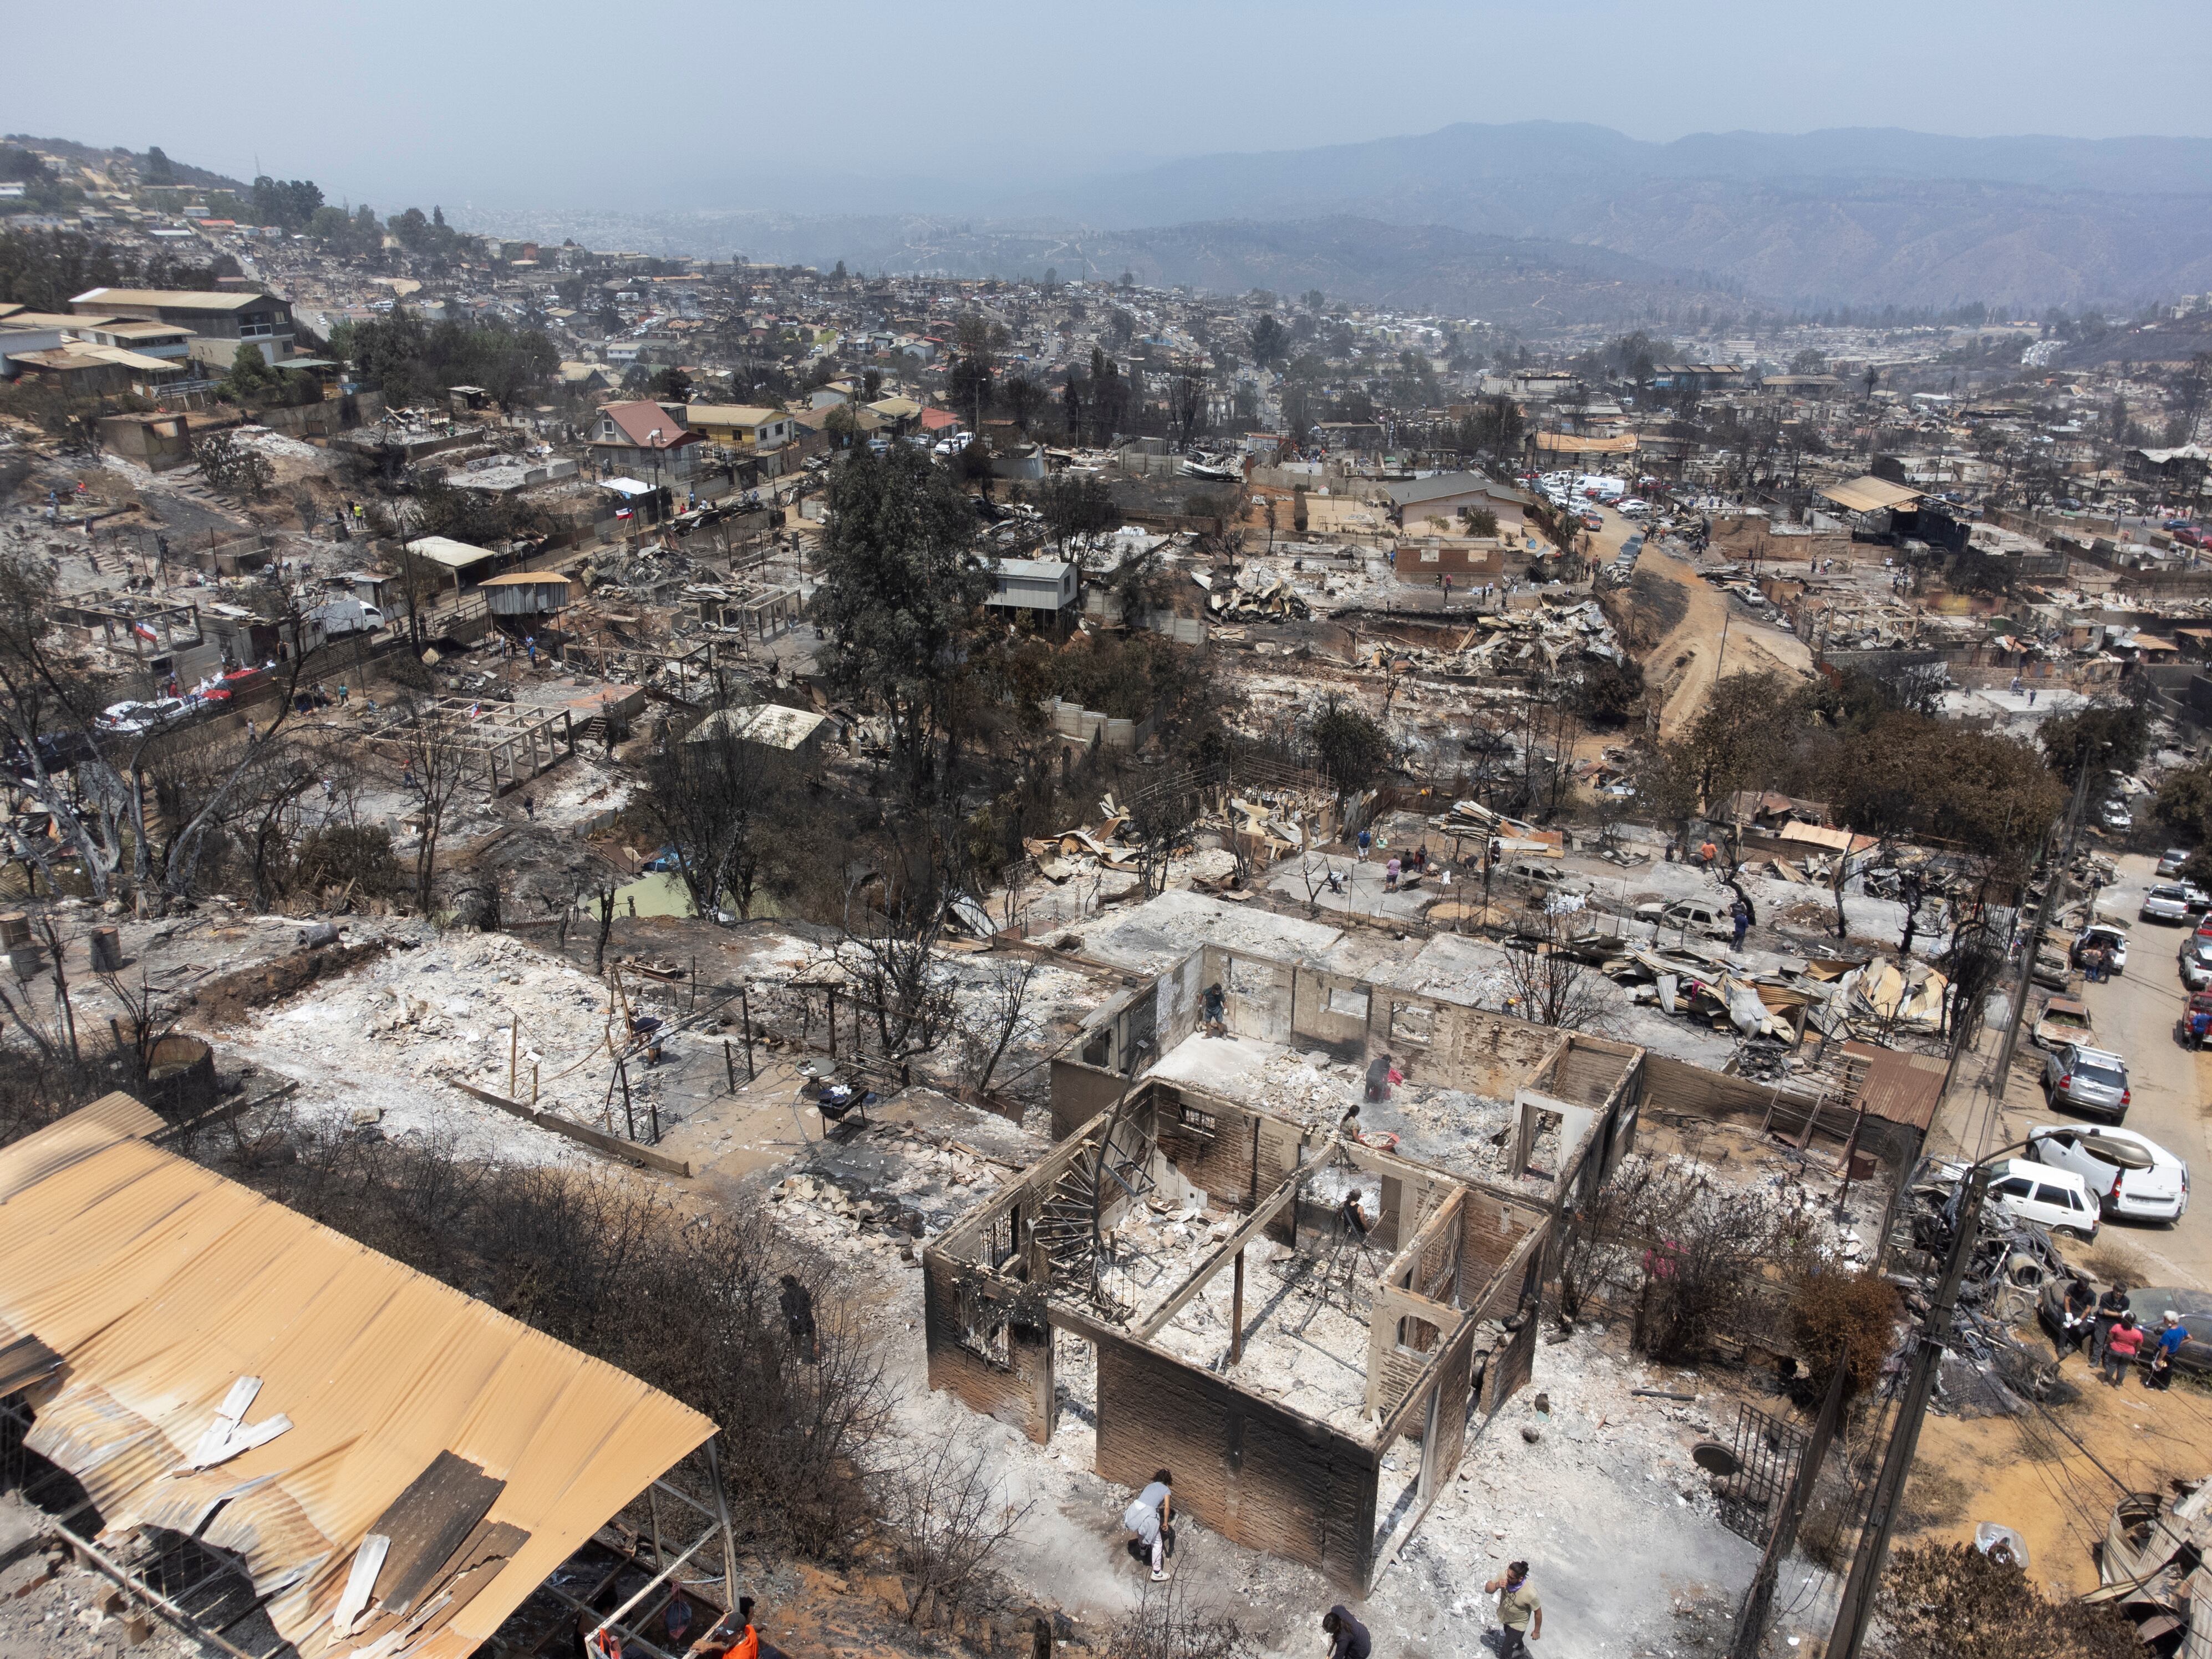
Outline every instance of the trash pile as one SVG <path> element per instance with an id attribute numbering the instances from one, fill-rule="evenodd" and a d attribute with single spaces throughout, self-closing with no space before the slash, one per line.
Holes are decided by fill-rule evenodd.
<path id="1" fill-rule="evenodd" d="M 2014 1219 L 1997 1206 L 1985 1203 L 1960 1290 L 1952 1332 L 1936 1379 L 1937 1409 L 1958 1416 L 2020 1415 L 2062 1392 L 2057 1363 L 2039 1339 L 2031 1349 L 2014 1334 L 2015 1326 L 2033 1330 L 2042 1304 L 2058 1296 L 2078 1272 L 2061 1258 L 2046 1231 Z M 1940 1274 L 1952 1241 L 1966 1165 L 1956 1158 L 1923 1159 L 1907 1186 L 1906 1202 L 1899 1206 L 1891 1255 L 1893 1266 L 1929 1284 Z M 1929 1303 L 1923 1290 L 1908 1290 L 1905 1300 L 1916 1317 L 1925 1315 Z"/>

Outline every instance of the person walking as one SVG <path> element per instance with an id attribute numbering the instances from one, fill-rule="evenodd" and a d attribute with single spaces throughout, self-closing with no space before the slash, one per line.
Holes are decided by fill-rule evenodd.
<path id="1" fill-rule="evenodd" d="M 1371 1636 L 1366 1627 L 1340 1603 L 1332 1607 L 1322 1617 L 1322 1628 L 1331 1640 L 1328 1659 L 1370 1659 L 1372 1650 Z"/>
<path id="2" fill-rule="evenodd" d="M 2117 1281 L 2099 1297 L 2094 1308 L 2091 1332 L 2090 1358 L 2093 1364 L 2102 1364 L 2106 1343 L 2111 1332 L 2123 1316 L 2128 1315 L 2131 1306 L 2126 1284 Z"/>
<path id="3" fill-rule="evenodd" d="M 1487 1582 L 1483 1592 L 1498 1594 L 1498 1617 L 1504 1634 L 1498 1650 L 1498 1659 L 1528 1659 L 1527 1643 L 1541 1638 L 1542 1609 L 1540 1599 L 1528 1586 L 1528 1565 L 1524 1559 L 1510 1562 L 1503 1576 Z"/>
<path id="4" fill-rule="evenodd" d="M 1173 1546 L 1171 1474 L 1163 1468 L 1156 1471 L 1153 1479 L 1136 1497 L 1125 1512 L 1124 1525 L 1133 1534 L 1132 1552 L 1142 1554 L 1148 1553 L 1152 1583 L 1165 1581 L 1164 1562 Z"/>
<path id="5" fill-rule="evenodd" d="M 1372 844 L 1371 832 L 1364 827 L 1356 836 L 1356 860 L 1362 862 L 1366 860 Z"/>
<path id="6" fill-rule="evenodd" d="M 1401 860 L 1394 854 L 1387 862 L 1384 868 L 1386 892 L 1397 890 L 1401 872 Z"/>
<path id="7" fill-rule="evenodd" d="M 2136 1361 L 2147 1334 L 2136 1323 L 2134 1314 L 2124 1315 L 2119 1323 L 2113 1327 L 2106 1337 L 2103 1370 L 2106 1382 L 2116 1388 L 2123 1385 L 2127 1370 Z"/>
<path id="8" fill-rule="evenodd" d="M 1733 949 L 1738 951 L 1742 949 L 1751 920 L 1748 906 L 1740 896 L 1732 908 L 1731 915 L 1733 926 Z"/>

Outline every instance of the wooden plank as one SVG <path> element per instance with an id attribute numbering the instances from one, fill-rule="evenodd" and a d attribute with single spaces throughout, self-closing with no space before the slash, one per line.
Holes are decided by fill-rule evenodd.
<path id="1" fill-rule="evenodd" d="M 1316 1164 L 1297 1166 L 1283 1177 L 1279 1185 L 1253 1209 L 1244 1223 L 1216 1247 L 1158 1310 L 1132 1334 L 1134 1340 L 1147 1343 L 1201 1291 L 1212 1275 L 1243 1250 L 1296 1194 L 1302 1176 Z"/>
<path id="2" fill-rule="evenodd" d="M 378 1601 L 384 1611 L 404 1616 L 437 1578 L 439 1571 L 474 1532 L 506 1487 L 506 1480 L 487 1475 L 480 1466 L 443 1449 L 367 1529 L 392 1540 L 378 1583 Z"/>

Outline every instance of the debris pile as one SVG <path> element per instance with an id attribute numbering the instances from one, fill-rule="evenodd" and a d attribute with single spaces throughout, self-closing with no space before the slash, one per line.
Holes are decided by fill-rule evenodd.
<path id="1" fill-rule="evenodd" d="M 1209 611 L 1218 619 L 1239 622 L 1283 622 L 1308 619 L 1312 613 L 1309 602 L 1285 573 L 1262 563 L 1245 563 L 1228 588 L 1207 580 Z"/>
<path id="2" fill-rule="evenodd" d="M 2178 1484 L 2178 1494 L 2134 1493 L 2115 1504 L 2098 1562 L 2100 1587 L 2084 1599 L 2115 1604 L 2133 1621 L 2143 1645 L 2162 1651 L 2179 1633 L 2180 1647 L 2195 1651 L 2203 1632 L 2212 1629 L 2212 1480 Z"/>

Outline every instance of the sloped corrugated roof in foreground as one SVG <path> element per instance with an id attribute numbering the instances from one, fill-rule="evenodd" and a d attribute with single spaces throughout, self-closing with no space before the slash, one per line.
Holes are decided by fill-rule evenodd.
<path id="1" fill-rule="evenodd" d="M 37 1419 L 27 1443 L 77 1476 L 113 1534 L 144 1524 L 192 1532 L 241 1559 L 276 1627 L 307 1659 L 368 1650 L 381 1659 L 463 1659 L 605 1520 L 714 1433 L 711 1420 L 635 1379 L 144 1139 L 161 1121 L 126 1097 L 112 1096 L 0 1151 L 0 1392 L 22 1388 Z M 339 1637 L 331 1619 L 365 1534 L 392 1539 L 365 1613 Z M 261 1439 L 280 1413 L 290 1425 Z"/>

